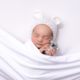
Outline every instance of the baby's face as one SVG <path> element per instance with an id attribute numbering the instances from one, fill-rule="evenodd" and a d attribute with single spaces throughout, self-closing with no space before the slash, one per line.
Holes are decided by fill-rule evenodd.
<path id="1" fill-rule="evenodd" d="M 32 33 L 32 35 L 31 39 L 35 46 L 39 49 L 44 45 L 47 44 L 49 44 L 50 40 L 54 39 L 53 38 L 53 34 L 52 31 L 49 26 L 48 26 L 44 24 L 40 24 L 38 25 L 34 28 L 34 29 Z"/>

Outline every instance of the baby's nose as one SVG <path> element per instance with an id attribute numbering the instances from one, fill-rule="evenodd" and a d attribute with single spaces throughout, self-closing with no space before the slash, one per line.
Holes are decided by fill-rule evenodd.
<path id="1" fill-rule="evenodd" d="M 39 36 L 38 41 L 42 42 L 44 40 L 42 39 L 44 38 L 40 37 Z"/>

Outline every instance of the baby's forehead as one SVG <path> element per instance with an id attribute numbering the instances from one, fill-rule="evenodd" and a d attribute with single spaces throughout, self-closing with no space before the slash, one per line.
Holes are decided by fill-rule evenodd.
<path id="1" fill-rule="evenodd" d="M 46 35 L 49 35 L 53 33 L 49 26 L 48 26 L 44 24 L 40 24 L 36 25 L 33 31 L 33 32 Z"/>
<path id="2" fill-rule="evenodd" d="M 47 25 L 43 24 L 39 24 L 35 26 L 33 30 L 39 30 L 40 29 L 45 30 L 43 29 L 47 30 L 51 30 L 52 32 L 51 28 Z"/>

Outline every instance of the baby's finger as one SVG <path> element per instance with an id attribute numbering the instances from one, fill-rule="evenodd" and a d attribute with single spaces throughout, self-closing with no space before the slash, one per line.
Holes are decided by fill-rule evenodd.
<path id="1" fill-rule="evenodd" d="M 52 56 L 55 54 L 55 53 L 56 52 L 50 49 L 46 50 L 50 53 L 47 55 Z"/>
<path id="2" fill-rule="evenodd" d="M 49 56 L 52 56 L 52 53 L 50 49 L 49 54 Z"/>
<path id="3" fill-rule="evenodd" d="M 56 54 L 56 49 L 53 48 L 52 51 L 54 51 Z"/>
<path id="4" fill-rule="evenodd" d="M 43 48 L 46 49 L 50 48 L 50 44 L 46 44 L 48 45 L 44 45 Z"/>
<path id="5" fill-rule="evenodd" d="M 56 50 L 55 49 L 51 49 L 52 57 L 56 52 Z"/>
<path id="6" fill-rule="evenodd" d="M 52 55 L 52 54 L 50 50 L 51 49 L 46 49 L 46 52 L 47 50 L 49 54 L 46 55 L 50 56 Z"/>
<path id="7" fill-rule="evenodd" d="M 51 53 L 51 56 L 55 55 L 53 54 L 55 53 L 51 50 L 50 49 Z"/>

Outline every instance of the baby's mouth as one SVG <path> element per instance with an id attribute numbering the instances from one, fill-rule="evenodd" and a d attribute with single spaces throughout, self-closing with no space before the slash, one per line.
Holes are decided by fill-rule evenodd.
<path id="1" fill-rule="evenodd" d="M 38 43 L 36 44 L 38 45 L 42 45 L 44 44 Z"/>

